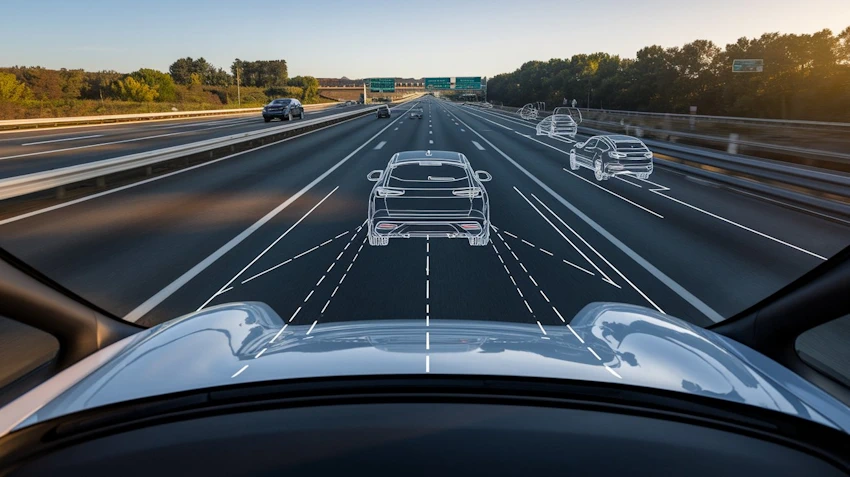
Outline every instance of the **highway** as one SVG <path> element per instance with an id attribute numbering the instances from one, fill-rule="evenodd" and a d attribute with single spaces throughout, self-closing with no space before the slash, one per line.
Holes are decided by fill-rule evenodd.
<path id="1" fill-rule="evenodd" d="M 168 120 L 86 126 L 77 126 L 31 130 L 0 132 L 0 179 L 91 162 L 196 142 L 227 135 L 247 132 L 281 125 L 278 119 L 266 124 L 258 112 L 245 115 Z M 348 106 L 334 106 L 315 112 L 305 111 L 305 120 L 368 107 L 363 105 Z"/>
<path id="2" fill-rule="evenodd" d="M 539 324 L 541 331 L 562 326 L 585 305 L 598 300 L 638 304 L 704 326 L 735 314 L 778 290 L 848 245 L 850 227 L 659 167 L 647 181 L 630 177 L 597 183 L 590 170 L 569 171 L 570 140 L 535 135 L 534 124 L 507 113 L 464 106 L 425 96 L 418 104 L 425 110 L 423 119 L 408 118 L 409 103 L 396 107 L 390 120 L 366 116 L 209 164 L 23 218 L 0 221 L 0 246 L 108 312 L 148 326 L 206 307 L 234 301 L 264 301 L 288 322 L 308 329 L 343 320 L 400 319 L 477 319 Z M 370 247 L 363 227 L 372 183 L 365 178 L 371 170 L 384 169 L 394 152 L 425 149 L 458 151 L 466 155 L 475 169 L 488 171 L 494 179 L 487 183 L 493 228 L 489 247 L 471 247 L 467 241 L 441 238 L 391 240 L 387 247 Z M 34 156 L 9 158 L 24 153 L 24 133 L 0 135 L 0 171 L 2 177 L 198 140 L 269 126 L 257 116 L 141 125 L 125 125 L 34 133 L 44 140 L 72 135 L 101 137 L 37 145 Z"/>

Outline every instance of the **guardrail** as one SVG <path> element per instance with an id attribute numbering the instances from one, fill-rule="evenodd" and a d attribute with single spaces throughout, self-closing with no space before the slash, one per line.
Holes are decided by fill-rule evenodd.
<path id="1" fill-rule="evenodd" d="M 196 117 L 232 115 L 241 115 L 255 113 L 262 111 L 262 107 L 256 108 L 226 109 L 216 110 L 186 111 L 131 114 L 71 117 L 59 118 L 42 118 L 11 120 L 0 120 L 0 131 L 7 130 L 17 130 L 87 124 L 105 124 L 121 122 L 136 122 L 154 120 L 177 119 Z M 317 111 L 338 105 L 340 103 L 320 103 L 305 105 L 305 111 Z"/>
<path id="2" fill-rule="evenodd" d="M 55 198 L 64 199 L 69 187 L 73 185 L 82 187 L 94 185 L 94 190 L 105 189 L 107 178 L 115 176 L 126 182 L 127 173 L 137 172 L 144 176 L 152 176 L 154 167 L 170 164 L 175 161 L 180 161 L 179 168 L 185 167 L 254 148 L 336 123 L 362 116 L 373 114 L 378 106 L 334 114 L 320 118 L 310 119 L 280 126 L 221 137 L 213 139 L 73 166 L 23 175 L 10 178 L 0 181 L 0 200 L 24 197 L 55 190 Z M 414 98 L 396 103 L 401 104 Z"/>
<path id="3" fill-rule="evenodd" d="M 643 141 L 655 152 L 657 164 L 690 175 L 704 178 L 761 195 L 775 198 L 787 203 L 802 205 L 808 210 L 814 210 L 844 221 L 850 216 L 850 174 L 837 171 L 811 167 L 762 158 L 717 151 L 695 146 L 642 137 Z M 579 132 L 588 135 L 606 134 L 636 132 L 625 130 L 625 126 L 615 123 L 603 123 L 609 127 L 602 129 L 579 126 Z M 516 108 L 493 106 L 498 110 L 506 112 L 522 121 L 516 113 Z M 534 121 L 524 121 L 533 126 Z M 584 123 L 593 122 L 585 118 Z M 707 140 L 715 138 L 700 138 Z"/>
<path id="4" fill-rule="evenodd" d="M 691 114 L 644 112 L 588 108 L 577 108 L 583 111 L 638 117 L 666 118 L 687 120 L 732 123 L 758 124 L 765 125 L 774 125 L 786 127 L 819 127 L 842 128 L 850 130 L 850 123 L 821 121 L 776 119 L 762 118 L 755 118 L 728 116 L 718 116 Z"/>

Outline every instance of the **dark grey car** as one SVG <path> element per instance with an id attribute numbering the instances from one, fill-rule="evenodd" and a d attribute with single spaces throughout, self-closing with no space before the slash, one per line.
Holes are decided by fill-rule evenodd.
<path id="1" fill-rule="evenodd" d="M 303 119 L 305 114 L 304 107 L 299 100 L 292 98 L 283 98 L 279 99 L 275 99 L 263 108 L 263 118 L 265 122 L 269 122 L 275 118 L 291 120 L 295 118 Z"/>

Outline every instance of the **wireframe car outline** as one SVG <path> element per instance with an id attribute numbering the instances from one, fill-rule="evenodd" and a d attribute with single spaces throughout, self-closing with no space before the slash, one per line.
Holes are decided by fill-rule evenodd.
<path id="1" fill-rule="evenodd" d="M 409 114 L 410 119 L 416 118 L 418 119 L 422 119 L 423 117 L 423 108 L 411 108 L 410 111 L 410 116 Z"/>
<path id="2" fill-rule="evenodd" d="M 522 119 L 529 120 L 533 120 L 537 119 L 538 115 L 538 105 L 533 103 L 528 103 L 518 110 L 516 113 L 520 115 Z"/>
<path id="3" fill-rule="evenodd" d="M 549 137 L 565 137 L 574 138 L 578 131 L 578 125 L 581 121 L 581 113 L 573 108 L 559 107 L 554 110 L 553 114 L 544 118 L 536 127 L 536 133 L 538 136 L 545 135 Z M 574 114 L 578 115 L 578 121 L 575 120 Z"/>
<path id="4" fill-rule="evenodd" d="M 471 246 L 486 246 L 489 242 L 490 214 L 489 197 L 482 183 L 493 179 L 487 171 L 474 171 L 466 156 L 461 153 L 450 151 L 420 151 L 401 151 L 393 155 L 385 170 L 373 170 L 366 177 L 376 183 L 369 196 L 367 227 L 369 244 L 373 246 L 387 246 L 390 238 L 432 237 L 467 238 Z"/>
<path id="5" fill-rule="evenodd" d="M 602 135 L 591 137 L 586 141 L 575 144 L 570 152 L 570 168 L 575 171 L 583 167 L 593 170 L 597 181 L 607 180 L 612 176 L 626 174 L 632 174 L 641 179 L 648 179 L 653 170 L 653 152 L 639 139 L 631 136 L 621 135 Z"/>

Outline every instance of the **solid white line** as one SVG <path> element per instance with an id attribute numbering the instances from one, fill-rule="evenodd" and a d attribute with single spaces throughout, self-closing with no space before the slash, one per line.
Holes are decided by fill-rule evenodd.
<path id="1" fill-rule="evenodd" d="M 642 186 L 640 185 L 625 179 L 620 175 L 615 175 L 614 178 L 639 188 L 642 188 Z"/>
<path id="2" fill-rule="evenodd" d="M 586 343 L 584 341 L 575 331 L 570 325 L 571 324 L 566 324 L 567 327 L 572 333 L 580 342 L 582 344 Z"/>
<path id="3" fill-rule="evenodd" d="M 386 143 L 386 141 L 381 141 L 372 149 L 377 150 L 379 150 L 383 148 Z"/>
<path id="4" fill-rule="evenodd" d="M 608 370 L 611 374 L 620 379 L 622 379 L 622 377 L 607 365 L 603 364 L 603 365 L 607 371 Z"/>
<path id="5" fill-rule="evenodd" d="M 599 356 L 592 348 L 588 347 L 587 348 L 597 359 L 601 361 L 601 358 Z"/>
<path id="6" fill-rule="evenodd" d="M 291 316 L 289 320 L 289 322 L 292 322 L 293 320 L 300 311 L 301 311 L 302 307 L 300 305 Z"/>
<path id="7" fill-rule="evenodd" d="M 534 244 L 527 241 L 523 239 L 520 240 L 527 245 L 533 247 L 537 247 Z"/>
<path id="8" fill-rule="evenodd" d="M 480 145 L 481 144 L 476 141 L 471 141 L 475 147 L 479 150 L 484 151 L 485 149 L 484 147 Z"/>
<path id="9" fill-rule="evenodd" d="M 563 262 L 592 276 L 596 274 L 584 268 L 577 265 L 566 260 L 562 259 Z"/>
<path id="10" fill-rule="evenodd" d="M 33 142 L 21 144 L 21 146 L 26 146 L 46 144 L 60 142 L 79 140 L 93 138 L 101 137 L 104 135 L 91 135 L 89 136 L 75 137 L 43 141 Z"/>
<path id="11" fill-rule="evenodd" d="M 541 331 L 544 335 L 548 335 L 547 334 L 545 330 L 539 320 L 538 319 L 537 323 Z"/>
<path id="12" fill-rule="evenodd" d="M 661 215 L 614 192 L 595 183 L 565 168 L 563 168 L 564 171 L 595 187 L 621 199 L 626 202 L 662 219 L 665 218 Z"/>
<path id="13" fill-rule="evenodd" d="M 825 257 L 774 237 L 748 227 L 720 216 L 697 207 L 659 192 L 651 191 L 658 195 L 702 213 L 737 227 L 786 246 L 822 260 L 826 261 L 828 257 Z"/>
<path id="14" fill-rule="evenodd" d="M 533 198 L 554 216 L 600 258 L 625 281 L 655 308 L 661 313 L 665 313 L 662 309 L 643 292 L 621 272 L 585 240 L 568 225 L 543 202 L 533 194 L 531 194 Z"/>
<path id="15" fill-rule="evenodd" d="M 183 274 L 159 292 L 134 309 L 123 318 L 127 321 L 135 322 L 178 290 L 229 251 L 235 247 L 307 192 L 344 164 L 376 138 L 390 127 L 398 118 L 374 135 L 349 154 L 312 181 L 288 199 L 217 250 L 212 254 Z M 0 222 L 0 226 L 5 223 L 59 208 L 58 205 L 12 218 Z M 193 168 L 204 166 L 248 152 L 244 151 L 230 156 L 174 172 L 169 175 L 187 171 Z M 59 205 L 64 206 L 80 202 L 87 197 Z M 276 142 L 252 149 L 252 151 L 280 143 Z M 280 142 L 303 136 L 304 134 L 282 140 Z M 165 177 L 165 175 L 147 180 L 149 181 Z M 135 183 L 124 187 L 129 187 L 141 184 Z M 113 192 L 123 189 L 119 188 L 109 192 Z M 320 128 L 312 132 L 316 132 L 325 128 Z"/>
<path id="16" fill-rule="evenodd" d="M 312 331 L 316 325 L 318 320 L 315 320 L 307 332 L 306 335 L 309 335 Z"/>
<path id="17" fill-rule="evenodd" d="M 330 243 L 334 240 L 332 239 L 330 239 L 324 242 L 319 245 L 320 247 Z"/>
<path id="18" fill-rule="evenodd" d="M 268 348 L 263 348 L 255 357 L 255 359 L 258 359 L 267 349 Z"/>
<path id="19" fill-rule="evenodd" d="M 270 339 L 270 343 L 274 343 L 277 338 L 279 338 L 282 333 L 286 328 L 288 326 L 288 322 L 287 324 L 284 324 L 284 325 L 272 339 L 271 341 Z"/>
<path id="20" fill-rule="evenodd" d="M 553 223 L 518 189 L 515 186 L 514 189 L 528 204 L 532 206 L 539 215 L 564 239 L 599 273 L 607 280 L 613 282 L 597 265 L 593 262 Z"/>
<path id="21" fill-rule="evenodd" d="M 235 378 L 238 376 L 250 366 L 246 364 L 241 369 L 231 376 L 231 378 Z"/>

